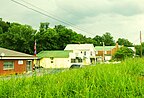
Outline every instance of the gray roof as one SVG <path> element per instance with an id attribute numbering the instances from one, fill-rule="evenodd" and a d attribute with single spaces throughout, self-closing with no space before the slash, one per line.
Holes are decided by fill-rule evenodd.
<path id="1" fill-rule="evenodd" d="M 3 53 L 3 57 L 33 57 L 33 55 L 31 55 L 19 52 L 7 49 L 3 48 L 0 47 L 0 55 L 1 57 Z"/>

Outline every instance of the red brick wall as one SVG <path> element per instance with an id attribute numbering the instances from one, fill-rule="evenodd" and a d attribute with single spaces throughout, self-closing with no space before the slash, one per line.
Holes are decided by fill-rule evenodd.
<path id="1" fill-rule="evenodd" d="M 23 60 L 23 64 L 18 64 L 18 60 L 0 60 L 0 75 L 14 74 L 18 73 L 22 73 L 26 72 L 26 60 Z M 3 70 L 3 62 L 6 61 L 13 61 L 14 63 L 14 69 L 8 70 Z"/>

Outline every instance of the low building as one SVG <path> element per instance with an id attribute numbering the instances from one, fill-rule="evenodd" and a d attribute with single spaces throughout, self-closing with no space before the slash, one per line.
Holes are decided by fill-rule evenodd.
<path id="1" fill-rule="evenodd" d="M 94 48 L 93 44 L 68 44 L 65 48 L 64 50 L 69 50 L 74 51 L 70 54 L 71 62 L 71 63 L 76 64 L 74 63 L 78 64 L 87 65 L 91 64 L 95 64 L 96 62 L 95 48 Z"/>
<path id="2" fill-rule="evenodd" d="M 96 53 L 97 59 L 97 61 L 108 61 L 112 59 L 112 57 L 116 52 L 119 48 L 120 46 L 118 44 L 117 42 L 115 46 L 95 46 Z"/>
<path id="3" fill-rule="evenodd" d="M 57 51 L 42 51 L 39 53 L 37 55 L 40 60 L 40 66 L 42 66 L 44 68 L 69 68 L 71 65 L 70 53 L 73 51 L 67 51 L 59 50 Z"/>
<path id="4" fill-rule="evenodd" d="M 16 74 L 23 73 L 30 71 L 32 71 L 32 69 L 34 65 L 33 61 L 35 61 L 33 60 L 38 58 L 32 55 L 27 54 L 15 51 L 3 48 L 0 47 L 0 75 Z"/>

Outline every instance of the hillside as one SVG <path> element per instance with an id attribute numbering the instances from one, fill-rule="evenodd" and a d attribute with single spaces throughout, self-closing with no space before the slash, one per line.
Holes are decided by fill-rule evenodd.
<path id="1" fill-rule="evenodd" d="M 6 97 L 15 98 L 40 98 L 38 97 L 45 98 L 52 98 L 50 97 L 57 98 L 62 98 L 66 97 L 75 98 L 83 98 L 81 97 L 88 98 L 99 98 L 97 97 L 104 98 L 120 98 L 127 97 L 125 98 L 143 97 L 144 95 L 144 76 L 143 78 L 144 72 L 144 60 L 139 58 L 134 58 L 136 59 L 128 59 L 124 61 L 120 64 L 106 64 L 87 67 L 79 69 L 67 70 L 63 72 L 55 74 L 39 76 L 33 75 L 32 77 L 26 78 L 27 77 L 19 78 L 13 78 L 10 80 L 0 80 L 0 97 L 3 98 L 8 98 Z"/>

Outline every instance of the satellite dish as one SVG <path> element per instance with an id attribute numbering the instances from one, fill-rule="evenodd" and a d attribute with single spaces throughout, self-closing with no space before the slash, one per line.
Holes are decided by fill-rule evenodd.
<path id="1" fill-rule="evenodd" d="M 1 56 L 5 56 L 5 53 L 1 53 Z"/>

